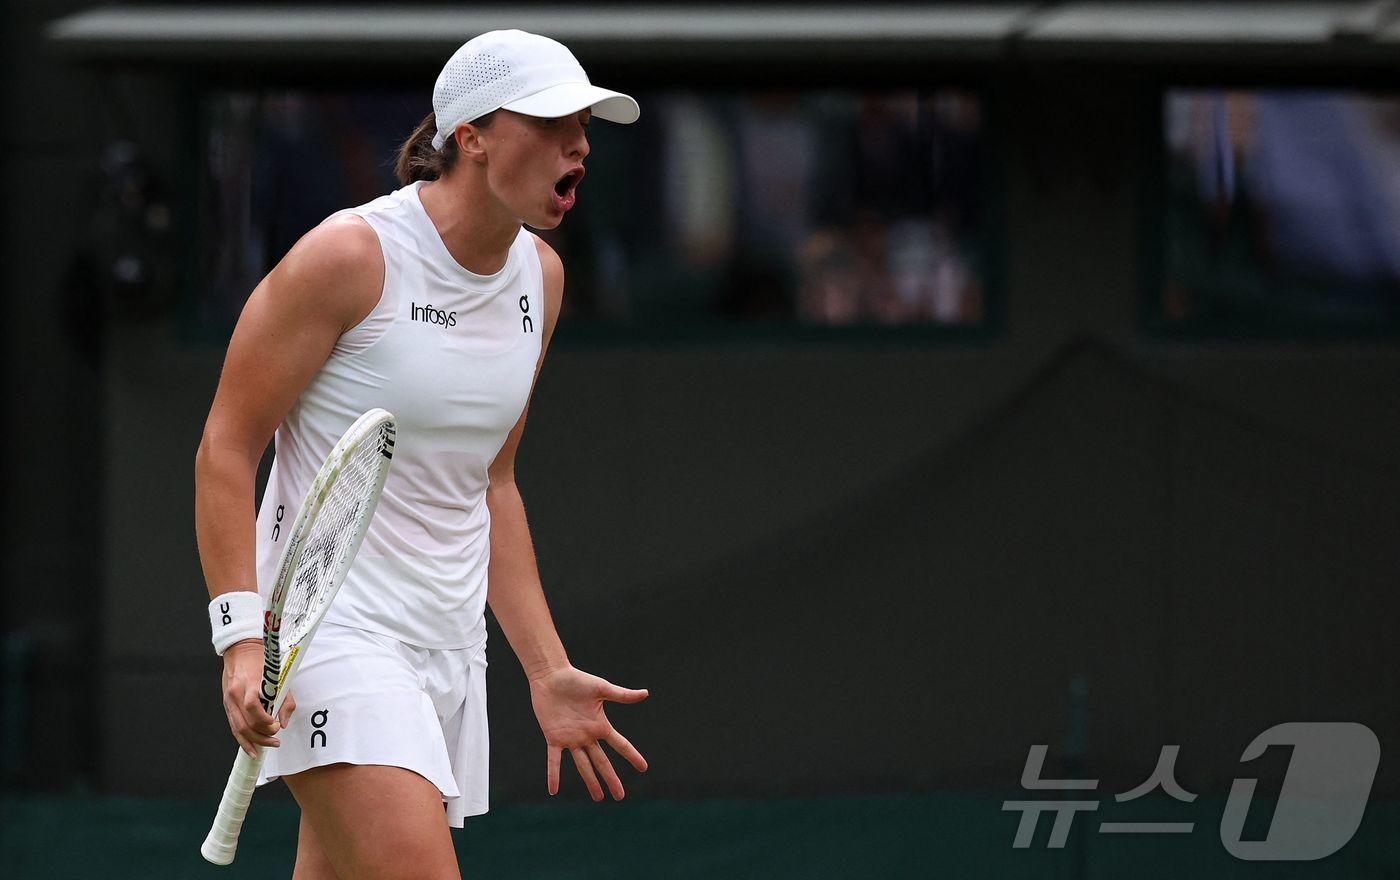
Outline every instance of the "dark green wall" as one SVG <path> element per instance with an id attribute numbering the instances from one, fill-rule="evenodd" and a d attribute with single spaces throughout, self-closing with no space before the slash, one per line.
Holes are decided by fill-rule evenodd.
<path id="1" fill-rule="evenodd" d="M 4 641 L 5 674 L 0 685 L 0 781 L 60 782 L 95 772 L 96 687 L 93 642 L 101 597 L 97 513 L 101 482 L 101 405 L 99 355 L 82 333 L 84 322 L 97 320 L 72 293 L 71 271 L 88 231 L 86 199 L 104 128 L 97 78 L 68 70 L 49 57 L 39 33 L 48 18 L 83 4 L 0 2 L 0 35 L 4 122 L 0 126 L 0 167 L 3 173 L 3 320 L 5 392 L 4 593 L 0 601 L 0 638 Z"/>

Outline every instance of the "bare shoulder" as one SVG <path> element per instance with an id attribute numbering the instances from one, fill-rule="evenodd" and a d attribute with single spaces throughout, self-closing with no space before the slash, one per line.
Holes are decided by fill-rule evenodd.
<path id="1" fill-rule="evenodd" d="M 383 288 L 385 271 L 383 255 L 377 234 L 364 218 L 354 215 L 340 215 L 326 220 L 306 233 L 290 250 L 269 276 L 281 295 L 286 296 L 297 304 L 322 310 L 330 308 L 347 328 L 359 322 L 377 304 Z"/>
<path id="2" fill-rule="evenodd" d="M 547 295 L 551 293 L 551 288 L 558 292 L 562 292 L 562 283 L 564 271 L 562 261 L 555 250 L 542 238 L 531 232 L 540 259 Z"/>
<path id="3" fill-rule="evenodd" d="M 531 233 L 540 259 L 547 314 L 551 327 L 560 310 L 562 302 L 564 271 L 562 261 L 555 250 L 539 236 Z"/>

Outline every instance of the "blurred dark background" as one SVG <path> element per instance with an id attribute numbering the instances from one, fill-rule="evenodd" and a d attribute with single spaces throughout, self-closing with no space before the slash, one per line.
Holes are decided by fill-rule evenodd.
<path id="1" fill-rule="evenodd" d="M 149 6 L 8 0 L 0 5 L 5 94 L 6 584 L 0 612 L 0 751 L 7 858 L 60 877 L 19 840 L 61 841 L 74 810 L 120 845 L 137 826 L 202 829 L 232 756 L 202 610 L 206 599 L 194 544 L 192 462 L 233 320 L 251 287 L 300 235 L 331 212 L 392 190 L 392 149 L 426 113 L 441 61 L 476 32 L 517 25 L 567 42 L 597 82 L 638 96 L 643 118 L 629 129 L 596 124 L 579 206 L 550 240 L 566 259 L 568 304 L 533 403 L 519 470 L 548 597 L 575 665 L 653 693 L 648 703 L 609 714 L 653 764 L 599 834 L 646 836 L 657 859 L 573 873 L 528 874 L 534 850 L 491 863 L 504 876 L 1150 876 L 1238 874 L 1216 839 L 1220 803 L 1235 777 L 1253 773 L 1276 794 L 1286 763 L 1246 768 L 1239 755 L 1266 727 L 1286 721 L 1360 721 L 1381 739 L 1371 816 L 1349 849 L 1319 866 L 1248 865 L 1269 876 L 1396 876 L 1400 641 L 1395 638 L 1400 541 L 1400 7 L 1398 3 L 1026 3 L 881 6 L 345 6 L 337 3 Z M 1160 810 L 1199 821 L 1191 843 L 1073 841 L 1069 849 L 1012 853 L 1017 815 L 1004 812 L 1033 744 L 1049 745 L 1048 775 L 1100 778 L 1103 797 L 1146 780 L 1163 745 L 1181 745 L 1175 778 L 1203 800 Z M 574 833 L 602 820 L 576 804 L 543 813 L 542 745 L 518 665 L 493 624 L 490 710 L 495 837 Z M 179 876 L 150 855 L 140 876 Z M 192 856 L 198 837 L 156 843 Z M 268 839 L 289 847 L 290 817 Z"/>

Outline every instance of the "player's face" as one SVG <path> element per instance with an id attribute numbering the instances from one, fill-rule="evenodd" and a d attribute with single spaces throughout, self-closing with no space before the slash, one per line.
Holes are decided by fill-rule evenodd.
<path id="1" fill-rule="evenodd" d="M 551 118 L 530 117 L 502 109 L 497 112 L 492 125 L 482 133 L 488 152 L 487 177 L 493 193 L 522 222 L 535 229 L 551 229 L 559 225 L 565 213 L 575 205 L 577 187 L 584 174 L 582 162 L 590 151 L 585 132 L 592 112 L 586 109 L 570 116 Z"/>

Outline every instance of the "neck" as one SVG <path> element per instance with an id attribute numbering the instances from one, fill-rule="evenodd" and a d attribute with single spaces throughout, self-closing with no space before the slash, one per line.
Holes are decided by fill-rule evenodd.
<path id="1" fill-rule="evenodd" d="M 419 195 L 426 212 L 453 258 L 467 270 L 479 275 L 493 275 L 504 267 L 511 246 L 519 233 L 521 221 L 510 214 L 493 196 L 486 185 L 484 171 L 468 165 L 438 180 L 427 182 L 419 188 Z"/>

